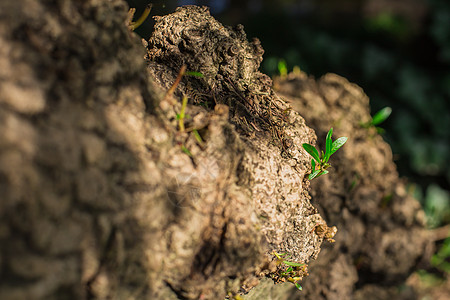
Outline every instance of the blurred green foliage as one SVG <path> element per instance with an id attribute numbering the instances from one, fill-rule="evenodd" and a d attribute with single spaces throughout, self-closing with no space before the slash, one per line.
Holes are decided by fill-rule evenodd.
<path id="1" fill-rule="evenodd" d="M 437 227 L 443 224 L 450 224 L 450 193 L 442 188 L 435 184 L 431 184 L 424 190 L 419 186 L 415 184 L 410 184 L 410 188 L 413 192 L 414 197 L 422 201 L 424 210 L 427 216 L 428 227 L 433 228 Z"/>
<path id="2" fill-rule="evenodd" d="M 449 260 L 450 256 L 450 237 L 446 239 L 445 240 L 442 245 L 437 252 L 433 255 L 431 260 L 431 264 L 438 269 L 444 272 L 450 273 L 450 264 Z"/>

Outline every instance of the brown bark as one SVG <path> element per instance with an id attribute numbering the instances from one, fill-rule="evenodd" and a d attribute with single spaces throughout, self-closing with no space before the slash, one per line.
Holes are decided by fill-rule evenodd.
<path id="1" fill-rule="evenodd" d="M 318 255 L 324 236 L 314 232 L 317 225 L 327 226 L 315 207 L 311 206 L 306 176 L 310 170 L 309 159 L 300 144 L 314 142 L 315 136 L 302 117 L 273 91 L 270 78 L 258 72 L 263 50 L 258 41 L 248 42 L 242 27 L 228 28 L 215 21 L 204 8 L 184 8 L 158 20 L 144 61 L 145 50 L 139 38 L 126 27 L 127 8 L 122 1 L 21 0 L 0 2 L 0 299 L 217 299 L 251 289 L 263 275 L 276 274 L 271 251 L 288 252 L 292 261 L 308 263 Z M 352 296 L 359 270 L 352 264 L 355 256 L 361 255 L 364 272 L 399 276 L 403 280 L 423 252 L 424 240 L 419 233 L 415 251 L 400 249 L 411 240 L 397 237 L 420 232 L 419 209 L 402 193 L 388 147 L 377 137 L 367 146 L 368 136 L 359 131 L 340 156 L 336 157 L 336 170 L 322 180 L 320 190 L 313 183 L 313 197 L 325 200 L 318 205 L 329 221 L 342 227 L 353 239 L 342 238 L 332 250 L 326 250 L 323 261 L 333 275 L 327 281 L 311 279 L 312 287 L 305 295 L 314 295 L 313 289 L 333 292 L 344 286 L 342 294 Z M 332 80 L 331 86 L 322 89 L 313 102 L 333 112 L 335 88 Z M 164 97 L 183 64 L 191 71 L 200 71 L 204 77 L 184 76 L 173 97 Z M 354 122 L 343 121 L 343 109 L 331 117 L 338 135 L 353 134 Z M 323 122 L 316 114 L 292 102 L 322 136 L 329 123 Z M 359 166 L 352 154 L 365 155 L 361 147 L 368 147 L 374 156 L 373 164 Z M 179 131 L 182 94 L 189 96 L 184 123 L 186 131 Z M 388 253 L 402 262 L 391 274 L 389 261 L 378 258 Z M 367 102 L 361 93 L 354 98 L 360 100 L 361 118 L 367 117 Z M 303 91 L 311 96 L 319 89 L 313 81 L 306 81 Z M 389 185 L 375 175 L 377 167 L 388 175 Z M 349 181 L 358 172 L 358 187 L 349 192 Z M 379 206 L 386 193 L 394 193 L 386 208 Z M 350 274 L 348 283 L 340 284 L 343 274 Z M 323 274 L 320 263 L 314 273 Z M 349 99 L 346 108 L 353 108 Z M 356 240 L 363 232 L 370 233 Z"/>
<path id="2" fill-rule="evenodd" d="M 431 244 L 432 234 L 424 229 L 425 216 L 418 202 L 406 192 L 405 182 L 397 174 L 390 147 L 377 133 L 375 127 L 365 128 L 360 124 L 370 121 L 369 99 L 358 86 L 335 74 L 327 74 L 316 81 L 301 73 L 276 83 L 277 90 L 297 111 L 302 112 L 308 124 L 315 129 L 320 141 L 324 141 L 329 127 L 335 127 L 336 136 L 348 136 L 348 142 L 333 158 L 331 176 L 324 176 L 312 182 L 311 187 L 312 202 L 325 217 L 326 221 L 339 228 L 335 244 L 322 250 L 319 259 L 311 264 L 311 275 L 305 282 L 305 296 L 309 299 L 415 299 L 413 287 L 398 288 L 420 264 L 424 266 L 432 250 Z"/>
<path id="3" fill-rule="evenodd" d="M 256 71 L 262 56 L 260 46 L 248 43 L 242 30 L 238 32 L 243 52 L 236 57 L 255 55 L 244 74 L 234 75 L 235 70 L 221 71 L 220 78 L 208 77 L 212 70 L 204 69 L 207 90 L 214 84 L 223 89 L 207 101 L 228 101 L 236 124 L 247 124 L 240 134 L 229 121 L 225 108 L 212 110 L 189 104 L 186 110 L 186 128 L 196 128 L 204 140 L 198 143 L 192 132 L 179 132 L 175 116 L 181 109 L 178 98 L 164 99 L 165 78 L 173 82 L 180 65 L 154 63 L 150 73 L 166 70 L 157 79 L 164 88 L 159 88 L 150 77 L 144 59 L 144 48 L 136 35 L 128 31 L 126 24 L 127 9 L 121 1 L 36 1 L 1 2 L 1 68 L 2 72 L 0 109 L 1 151 L 1 284 L 0 299 L 99 298 L 202 298 L 216 299 L 257 283 L 256 277 L 272 259 L 271 250 L 281 251 L 296 247 L 293 259 L 307 262 L 312 253 L 318 253 L 322 239 L 309 231 L 308 219 L 313 215 L 320 220 L 304 191 L 309 183 L 303 178 L 308 169 L 305 156 L 296 146 L 285 149 L 282 143 L 286 134 L 295 134 L 296 145 L 313 139 L 312 131 L 306 127 L 302 118 L 294 112 L 285 113 L 284 118 L 293 122 L 285 126 L 272 127 L 286 106 L 281 100 L 274 98 L 269 78 Z M 244 97 L 263 102 L 257 111 L 246 105 Z M 214 53 L 224 43 L 205 40 Z M 252 85 L 252 90 L 240 86 L 242 75 Z M 205 25 L 220 27 L 219 23 L 210 17 Z M 268 121 L 261 118 L 270 108 L 272 116 Z M 179 85 L 182 91 L 191 81 L 185 80 Z M 234 35 L 233 31 L 223 29 L 221 33 Z M 198 16 L 206 11 L 193 9 Z M 190 151 L 189 155 L 183 152 L 181 145 Z M 304 239 L 293 239 L 300 234 Z M 192 69 L 195 65 L 185 62 Z"/>

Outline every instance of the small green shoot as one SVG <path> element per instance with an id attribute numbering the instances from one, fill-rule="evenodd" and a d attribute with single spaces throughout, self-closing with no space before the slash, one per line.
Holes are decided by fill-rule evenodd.
<path id="1" fill-rule="evenodd" d="M 283 258 L 287 253 L 278 253 L 274 251 L 272 255 L 276 255 L 278 268 L 277 274 L 273 275 L 273 279 L 277 279 L 277 282 L 282 282 L 287 281 L 293 283 L 300 292 L 302 289 L 301 285 L 298 282 L 302 280 L 303 277 L 308 275 L 307 269 L 307 265 L 303 263 L 298 263 L 289 261 Z"/>
<path id="2" fill-rule="evenodd" d="M 185 117 L 185 111 L 187 104 L 188 99 L 185 95 L 182 100 L 182 105 L 181 110 L 179 114 L 177 114 L 177 118 L 179 122 L 179 130 L 183 132 L 184 131 L 185 131 L 184 121 Z"/>
<path id="3" fill-rule="evenodd" d="M 284 59 L 280 59 L 282 60 L 279 60 L 278 65 L 278 70 L 280 74 L 281 77 L 284 78 L 286 77 L 288 72 L 287 67 L 286 61 Z"/>
<path id="4" fill-rule="evenodd" d="M 192 153 L 183 145 L 181 145 L 181 150 L 190 157 L 192 157 Z"/>
<path id="5" fill-rule="evenodd" d="M 392 110 L 390 107 L 386 107 L 382 109 L 375 114 L 372 119 L 371 125 L 375 126 L 383 122 L 389 117 L 392 112 Z"/>
<path id="6" fill-rule="evenodd" d="M 184 121 L 187 116 L 185 114 L 186 107 L 187 105 L 188 99 L 185 95 L 182 100 L 182 105 L 180 113 L 176 115 L 176 117 L 179 123 L 178 125 L 181 132 L 184 132 L 185 130 Z M 184 144 L 181 144 L 181 150 L 190 157 L 192 157 L 192 155 L 190 151 L 186 148 Z"/>
<path id="7" fill-rule="evenodd" d="M 308 177 L 309 181 L 324 174 L 330 173 L 326 169 L 331 166 L 328 162 L 332 154 L 333 154 L 340 148 L 345 144 L 348 138 L 346 137 L 341 137 L 333 142 L 331 137 L 333 132 L 333 128 L 331 128 L 328 133 L 326 137 L 326 147 L 325 154 L 322 150 L 319 157 L 319 153 L 315 147 L 309 144 L 305 143 L 301 146 L 314 158 L 311 160 L 312 168 L 312 173 Z"/>
<path id="8" fill-rule="evenodd" d="M 449 273 L 450 273 L 450 264 L 449 260 L 450 256 L 450 236 L 445 239 L 443 244 L 438 251 L 438 252 L 433 255 L 431 259 L 431 265 L 444 272 Z"/>
<path id="9" fill-rule="evenodd" d="M 193 129 L 192 132 L 198 144 L 202 147 L 204 146 L 204 142 L 200 135 L 196 129 Z"/>
<path id="10" fill-rule="evenodd" d="M 375 127 L 378 133 L 380 133 L 380 134 L 384 132 L 384 129 L 377 127 L 377 125 L 383 122 L 391 115 L 392 111 L 391 107 L 386 107 L 382 109 L 375 114 L 370 122 L 364 123 L 361 124 L 362 127 L 365 128 Z"/>
<path id="11" fill-rule="evenodd" d="M 185 71 L 184 74 L 186 76 L 191 76 L 196 77 L 203 78 L 204 76 L 201 72 L 191 71 Z"/>

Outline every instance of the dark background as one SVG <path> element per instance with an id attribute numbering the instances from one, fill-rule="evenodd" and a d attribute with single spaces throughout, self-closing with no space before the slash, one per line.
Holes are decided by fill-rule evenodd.
<path id="1" fill-rule="evenodd" d="M 430 228 L 450 224 L 450 1 L 440 0 L 275 0 L 171 0 L 165 1 L 153 1 L 151 16 L 167 14 L 174 11 L 177 6 L 191 4 L 211 6 L 211 13 L 225 25 L 243 24 L 249 39 L 256 36 L 260 39 L 265 50 L 262 71 L 269 75 L 278 75 L 278 61 L 284 60 L 289 70 L 296 66 L 310 75 L 318 77 L 328 72 L 336 73 L 361 86 L 370 98 L 373 113 L 386 106 L 392 107 L 393 112 L 389 119 L 380 125 L 385 129 L 384 137 L 391 145 L 400 175 L 408 178 L 410 191 L 422 204 L 427 214 Z M 137 32 L 147 40 L 151 35 L 153 20 L 148 20 Z M 136 7 L 138 17 L 148 1 L 128 0 L 130 7 Z"/>

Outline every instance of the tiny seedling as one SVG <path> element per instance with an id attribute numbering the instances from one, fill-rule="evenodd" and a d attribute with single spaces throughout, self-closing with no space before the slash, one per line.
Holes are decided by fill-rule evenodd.
<path id="1" fill-rule="evenodd" d="M 186 131 L 185 130 L 184 121 L 186 117 L 188 117 L 189 116 L 185 115 L 186 106 L 187 106 L 188 99 L 185 95 L 182 100 L 182 105 L 180 113 L 176 115 L 176 117 L 179 123 L 179 130 L 182 132 Z M 181 144 L 181 148 L 183 152 L 187 154 L 190 157 L 192 157 L 192 155 L 190 151 L 186 148 L 184 144 Z"/>
<path id="2" fill-rule="evenodd" d="M 197 142 L 200 147 L 204 147 L 205 145 L 204 141 L 203 140 L 198 131 L 199 130 L 193 129 L 192 128 L 192 132 Z"/>
<path id="3" fill-rule="evenodd" d="M 450 272 L 450 264 L 449 260 L 450 256 L 450 237 L 447 237 L 444 241 L 444 242 L 440 249 L 431 258 L 431 264 L 438 269 L 449 274 Z"/>
<path id="4" fill-rule="evenodd" d="M 277 67 L 278 65 L 278 70 L 280 74 L 281 77 L 284 78 L 287 76 L 288 71 L 286 61 L 284 59 L 280 59 L 278 63 Z"/>
<path id="5" fill-rule="evenodd" d="M 201 72 L 193 71 L 185 71 L 183 75 L 188 76 L 196 77 L 201 78 L 205 77 L 204 76 Z"/>
<path id="6" fill-rule="evenodd" d="M 307 265 L 303 263 L 298 263 L 286 260 L 284 257 L 287 253 L 278 253 L 274 251 L 272 255 L 275 255 L 277 259 L 277 263 L 279 270 L 275 277 L 278 277 L 278 281 L 281 282 L 286 281 L 290 282 L 294 284 L 298 290 L 302 291 L 302 286 L 298 282 L 302 280 L 303 277 L 308 275 L 307 269 Z"/>
<path id="7" fill-rule="evenodd" d="M 181 150 L 190 157 L 192 157 L 192 153 L 182 144 L 181 146 Z"/>
<path id="8" fill-rule="evenodd" d="M 179 130 L 182 132 L 186 131 L 185 130 L 184 122 L 185 118 L 186 117 L 185 112 L 188 100 L 188 99 L 185 95 L 182 100 L 182 105 L 180 113 L 176 115 L 176 117 L 179 122 Z"/>
<path id="9" fill-rule="evenodd" d="M 192 131 L 197 142 L 203 148 L 204 143 L 200 135 L 196 129 L 186 130 L 184 122 L 190 116 L 185 114 L 188 101 L 188 97 L 183 95 L 181 108 L 180 113 L 175 114 L 178 121 L 178 127 L 180 132 Z M 165 94 L 164 99 L 169 99 L 174 92 L 181 81 L 183 76 L 203 77 L 202 73 L 194 71 L 186 71 L 186 65 L 182 65 L 175 80 L 173 84 Z M 185 153 L 190 157 L 192 157 L 192 153 L 186 147 L 184 144 L 181 144 L 181 150 Z"/>
<path id="10" fill-rule="evenodd" d="M 333 142 L 331 137 L 333 132 L 333 128 L 331 128 L 328 133 L 326 137 L 326 149 L 325 154 L 322 150 L 319 157 L 319 153 L 315 147 L 309 144 L 305 143 L 301 146 L 314 158 L 311 160 L 312 168 L 312 173 L 308 177 L 309 181 L 324 174 L 330 173 L 326 169 L 331 166 L 328 162 L 332 154 L 333 154 L 346 143 L 348 137 L 341 137 Z"/>
<path id="11" fill-rule="evenodd" d="M 178 125 L 180 132 L 188 132 L 192 131 L 193 135 L 197 142 L 200 147 L 204 147 L 205 144 L 199 133 L 197 129 L 186 129 L 185 126 L 184 122 L 186 118 L 189 118 L 189 115 L 185 114 L 188 101 L 188 99 L 185 95 L 182 100 L 182 104 L 181 108 L 180 113 L 176 114 L 176 118 L 178 121 Z M 192 157 L 192 155 L 190 151 L 182 144 L 181 147 L 182 151 L 188 155 L 188 156 Z"/>
<path id="12" fill-rule="evenodd" d="M 370 122 L 362 123 L 361 124 L 362 127 L 365 128 L 375 127 L 378 133 L 383 133 L 384 131 L 382 128 L 375 126 L 383 122 L 391 115 L 392 111 L 391 107 L 386 107 L 382 109 L 375 114 Z"/>

